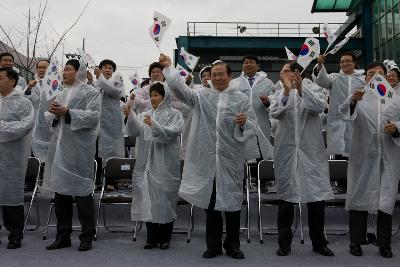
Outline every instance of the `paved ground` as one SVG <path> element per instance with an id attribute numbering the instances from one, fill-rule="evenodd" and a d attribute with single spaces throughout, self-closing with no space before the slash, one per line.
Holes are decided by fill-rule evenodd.
<path id="1" fill-rule="evenodd" d="M 264 235 L 264 244 L 259 244 L 256 226 L 257 217 L 253 208 L 252 217 L 251 243 L 246 243 L 246 238 L 243 233 L 241 247 L 246 256 L 246 260 L 235 260 L 225 256 L 221 256 L 214 259 L 205 259 L 201 257 L 205 247 L 204 212 L 200 210 L 195 211 L 196 224 L 190 245 L 186 243 L 186 236 L 179 234 L 174 235 L 170 250 L 162 251 L 158 249 L 148 250 L 143 249 L 145 238 L 145 230 L 140 231 L 136 242 L 132 242 L 132 233 L 109 233 L 103 227 L 99 229 L 98 241 L 94 242 L 94 250 L 87 252 L 78 252 L 78 232 L 73 233 L 73 243 L 71 248 L 55 251 L 46 251 L 44 247 L 54 240 L 54 228 L 49 231 L 48 240 L 42 240 L 43 226 L 36 231 L 26 233 L 23 242 L 23 246 L 20 250 L 11 251 L 6 249 L 6 234 L 3 228 L 0 235 L 3 242 L 0 246 L 0 265 L 9 267 L 18 266 L 123 266 L 188 266 L 192 267 L 201 266 L 284 266 L 350 266 L 354 267 L 379 266 L 400 266 L 400 234 L 393 237 L 393 250 L 395 257 L 391 259 L 385 259 L 380 257 L 377 246 L 369 245 L 363 247 L 364 257 L 354 257 L 348 253 L 348 236 L 335 236 L 329 235 L 330 247 L 336 254 L 333 258 L 324 257 L 312 252 L 306 226 L 305 231 L 306 237 L 305 244 L 300 244 L 299 232 L 295 233 L 292 248 L 292 255 L 285 257 L 279 257 L 275 255 L 277 244 L 276 235 Z M 345 229 L 347 225 L 344 211 L 340 209 L 328 209 L 326 218 L 328 229 Z M 117 207 L 109 210 L 108 216 L 111 224 L 117 223 L 127 225 L 129 224 L 129 207 Z M 45 220 L 49 200 L 41 198 L 39 200 L 42 225 Z M 265 211 L 266 224 L 275 224 L 276 216 L 276 209 L 272 208 Z M 180 207 L 178 225 L 186 224 L 186 210 Z M 394 220 L 394 225 L 398 226 L 400 210 L 397 210 Z M 306 225 L 307 217 L 305 213 L 304 221 Z"/>

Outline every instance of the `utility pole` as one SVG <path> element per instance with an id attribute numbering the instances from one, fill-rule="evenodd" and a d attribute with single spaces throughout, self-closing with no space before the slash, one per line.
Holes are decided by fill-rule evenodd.
<path id="1" fill-rule="evenodd" d="M 85 53 L 85 38 L 83 38 L 82 49 Z"/>

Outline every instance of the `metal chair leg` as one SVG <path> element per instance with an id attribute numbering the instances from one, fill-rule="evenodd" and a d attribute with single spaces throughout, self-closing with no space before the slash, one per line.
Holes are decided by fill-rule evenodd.
<path id="1" fill-rule="evenodd" d="M 135 221 L 134 229 L 133 234 L 133 241 L 135 242 L 136 241 L 138 225 L 138 221 Z"/>
<path id="2" fill-rule="evenodd" d="M 192 224 L 194 224 L 194 220 L 193 211 L 194 207 L 191 203 L 190 208 L 190 210 L 189 221 L 187 235 L 187 241 L 185 242 L 190 243 L 191 239 L 191 233 L 193 230 L 194 225 Z"/>
<path id="3" fill-rule="evenodd" d="M 304 244 L 304 235 L 303 231 L 302 216 L 302 210 L 301 203 L 298 203 L 299 217 L 300 233 L 301 240 L 301 244 Z"/>
<path id="4" fill-rule="evenodd" d="M 50 207 L 47 220 L 44 232 L 42 238 L 44 240 L 48 239 L 47 238 L 47 234 L 50 221 L 53 209 L 54 203 L 52 203 L 51 202 Z"/>
<path id="5" fill-rule="evenodd" d="M 246 204 L 247 210 L 247 226 L 246 224 L 247 230 L 247 243 L 251 243 L 250 234 L 250 198 L 250 185 L 249 178 L 247 175 L 246 184 L 246 190 L 247 206 Z M 246 171 L 248 172 L 248 170 Z M 248 175 L 248 173 L 246 174 Z"/>
<path id="6" fill-rule="evenodd" d="M 101 212 L 102 204 L 101 206 L 101 201 L 100 199 L 96 218 L 95 235 L 94 238 L 92 239 L 96 241 L 97 240 L 97 236 L 98 230 L 99 220 Z"/>

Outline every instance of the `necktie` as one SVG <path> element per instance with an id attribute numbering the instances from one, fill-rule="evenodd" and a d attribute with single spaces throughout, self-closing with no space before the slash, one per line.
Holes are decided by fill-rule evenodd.
<path id="1" fill-rule="evenodd" d="M 254 87 L 253 86 L 255 79 L 254 77 L 249 77 L 248 79 L 250 87 Z"/>

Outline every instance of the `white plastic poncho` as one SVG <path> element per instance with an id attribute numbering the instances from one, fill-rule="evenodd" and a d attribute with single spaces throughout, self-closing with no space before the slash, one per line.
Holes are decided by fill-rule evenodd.
<path id="1" fill-rule="evenodd" d="M 54 122 L 55 116 L 46 111 L 47 119 L 53 122 L 54 127 L 52 137 L 50 142 L 48 158 L 46 163 L 44 176 L 43 189 L 65 195 L 80 196 L 87 196 L 92 193 L 94 186 L 93 178 L 94 176 L 94 161 L 99 124 L 101 104 L 100 93 L 94 87 L 78 81 L 72 87 L 65 86 L 62 92 L 57 95 L 56 100 L 59 104 L 68 106 L 72 122 L 68 125 L 63 117 L 55 124 Z"/>
<path id="2" fill-rule="evenodd" d="M 101 92 L 101 106 L 100 129 L 98 143 L 98 156 L 103 159 L 103 166 L 109 157 L 124 157 L 124 146 L 123 123 L 123 113 L 120 104 L 120 99 L 125 95 L 125 91 L 123 81 L 119 74 L 115 74 L 108 80 L 101 74 L 94 85 Z"/>
<path id="3" fill-rule="evenodd" d="M 30 155 L 30 133 L 34 123 L 34 111 L 31 102 L 13 90 L 12 93 L 4 97 L 0 95 L 0 168 L 1 172 L 0 177 L 0 205 L 10 206 L 23 205 L 24 201 L 24 188 L 25 176 L 28 159 Z"/>
<path id="4" fill-rule="evenodd" d="M 364 71 L 362 70 L 355 70 L 352 75 L 347 75 L 340 71 L 340 73 L 336 73 L 328 74 L 326 68 L 323 66 L 316 77 L 313 71 L 313 79 L 315 83 L 321 87 L 329 90 L 329 105 L 326 128 L 327 134 L 327 151 L 329 155 L 334 155 L 336 154 L 348 156 L 350 148 L 352 131 L 350 123 L 341 120 L 338 108 L 355 89 L 363 88 L 365 85 L 365 79 L 363 75 Z"/>
<path id="5" fill-rule="evenodd" d="M 137 136 L 137 157 L 133 177 L 133 197 L 131 209 L 131 219 L 134 221 L 149 221 L 155 223 L 168 223 L 176 219 L 176 207 L 178 199 L 178 192 L 180 184 L 180 160 L 179 156 L 180 142 L 179 138 L 184 124 L 182 113 L 171 107 L 172 96 L 165 84 L 165 98 L 156 109 L 145 112 L 137 116 L 132 112 L 129 114 L 126 126 L 126 133 L 130 136 Z M 143 120 L 146 115 L 152 117 L 152 125 L 151 127 L 143 123 Z"/>
<path id="6" fill-rule="evenodd" d="M 326 101 L 322 88 L 305 79 L 302 86 L 302 97 L 295 88 L 291 90 L 286 104 L 282 103 L 283 93 L 283 89 L 277 99 L 273 103 L 271 109 L 271 116 L 279 121 L 276 128 L 274 147 L 274 167 L 277 186 L 278 197 L 283 200 L 295 203 L 306 203 L 332 199 L 333 194 L 329 178 L 328 156 L 326 155 L 319 115 L 325 109 Z"/>
<path id="7" fill-rule="evenodd" d="M 256 115 L 258 126 L 257 136 L 248 141 L 246 147 L 246 153 L 249 160 L 258 158 L 271 159 L 273 149 L 270 143 L 271 128 L 269 117 L 269 107 L 267 107 L 261 102 L 260 96 L 267 96 L 272 98 L 274 94 L 273 89 L 274 85 L 272 81 L 267 78 L 267 74 L 263 72 L 258 72 L 252 87 L 251 88 L 247 77 L 243 74 L 239 77 L 231 81 L 231 86 L 238 89 L 248 97 Z"/>
<path id="8" fill-rule="evenodd" d="M 347 186 L 346 209 L 351 210 L 368 211 L 376 214 L 379 210 L 392 215 L 398 192 L 398 187 L 400 175 L 400 138 L 394 138 L 390 135 L 384 132 L 384 125 L 387 120 L 395 121 L 398 131 L 400 128 L 400 100 L 399 98 L 379 116 L 380 105 L 375 94 L 366 87 L 366 92 L 362 100 L 357 102 L 353 114 L 350 114 L 350 96 L 340 107 L 340 113 L 343 119 L 347 121 L 351 121 L 353 128 L 353 139 L 349 157 L 348 176 Z"/>
<path id="9" fill-rule="evenodd" d="M 37 83 L 30 91 L 31 91 L 30 94 L 26 94 L 26 92 L 28 88 L 28 86 L 25 87 L 23 91 L 25 97 L 30 100 L 33 106 L 35 114 L 35 121 L 36 119 L 36 118 L 40 102 L 41 101 L 40 96 L 42 89 L 41 84 L 37 75 L 38 74 L 35 74 L 35 78 L 38 82 Z"/>
<path id="10" fill-rule="evenodd" d="M 257 127 L 256 118 L 248 97 L 238 90 L 229 87 L 221 93 L 214 88 L 201 87 L 196 90 L 190 89 L 181 78 L 178 71 L 171 67 L 165 67 L 163 72 L 167 82 L 176 97 L 192 109 L 192 122 L 189 134 L 181 185 L 178 193 L 182 198 L 196 206 L 204 209 L 208 208 L 212 192 L 214 178 L 216 182 L 216 200 L 215 209 L 221 211 L 237 211 L 241 209 L 243 193 L 243 163 L 245 159 L 245 144 L 248 139 L 255 136 Z M 235 119 L 237 113 L 245 113 L 248 121 L 242 129 L 236 124 Z"/>
<path id="11" fill-rule="evenodd" d="M 47 100 L 46 94 L 44 90 L 40 90 L 40 100 L 37 112 L 36 120 L 34 128 L 32 135 L 32 150 L 35 156 L 43 163 L 47 161 L 47 159 L 49 144 L 52 134 L 50 131 L 51 125 L 46 121 L 45 114 L 49 109 L 52 100 Z M 38 82 L 40 83 L 43 81 L 41 80 Z"/>

